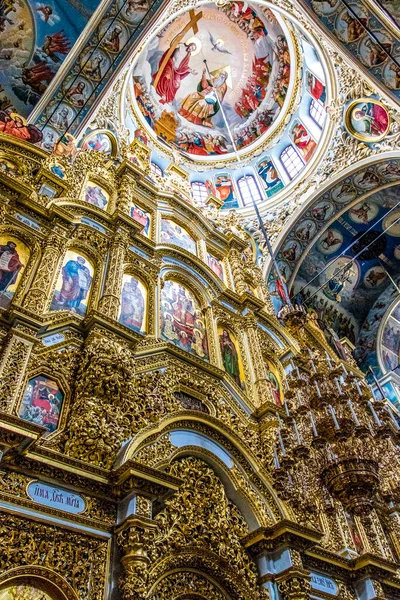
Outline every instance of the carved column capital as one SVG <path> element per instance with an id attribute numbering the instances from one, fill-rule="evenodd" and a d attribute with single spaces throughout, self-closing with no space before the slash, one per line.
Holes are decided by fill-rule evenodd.
<path id="1" fill-rule="evenodd" d="M 124 575 L 120 581 L 120 588 L 123 598 L 127 600 L 143 600 L 147 595 L 148 569 L 149 571 L 150 560 L 148 556 L 148 550 L 154 540 L 157 530 L 157 524 L 149 519 L 132 515 L 116 530 L 118 545 L 123 555 L 121 560 L 124 571 Z"/>
<path id="2" fill-rule="evenodd" d="M 290 569 L 284 573 L 276 580 L 282 600 L 309 600 L 310 596 L 311 588 L 310 576 L 308 572 L 302 569 L 296 568 L 294 569 Z"/>

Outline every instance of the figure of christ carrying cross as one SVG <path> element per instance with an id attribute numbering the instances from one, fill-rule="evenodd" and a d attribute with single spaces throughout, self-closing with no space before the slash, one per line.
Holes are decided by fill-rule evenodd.
<path id="1" fill-rule="evenodd" d="M 190 20 L 183 29 L 174 39 L 171 43 L 170 47 L 163 55 L 159 64 L 157 73 L 153 74 L 153 84 L 157 93 L 161 97 L 160 104 L 166 104 L 173 101 L 183 79 L 191 73 L 195 74 L 189 65 L 191 55 L 196 49 L 196 43 L 181 44 L 181 41 L 187 32 L 192 28 L 195 35 L 198 31 L 197 23 L 202 17 L 202 12 L 195 14 L 194 10 L 189 11 Z"/>

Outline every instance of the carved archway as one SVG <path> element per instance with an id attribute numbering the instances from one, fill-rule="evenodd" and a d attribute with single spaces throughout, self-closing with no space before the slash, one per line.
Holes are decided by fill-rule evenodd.
<path id="1" fill-rule="evenodd" d="M 0 574 L 0 598 L 2 591 L 8 590 L 20 586 L 29 586 L 47 595 L 50 600 L 78 600 L 78 597 L 67 581 L 53 570 L 39 566 L 32 565 L 14 568 L 6 571 Z"/>

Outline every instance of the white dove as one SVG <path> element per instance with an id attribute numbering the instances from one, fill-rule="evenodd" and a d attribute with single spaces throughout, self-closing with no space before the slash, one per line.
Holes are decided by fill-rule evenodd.
<path id="1" fill-rule="evenodd" d="M 209 31 L 209 36 L 212 46 L 212 51 L 216 50 L 223 53 L 232 54 L 230 51 L 225 48 L 224 49 L 224 44 L 223 40 L 219 39 L 217 39 L 217 41 Z"/>

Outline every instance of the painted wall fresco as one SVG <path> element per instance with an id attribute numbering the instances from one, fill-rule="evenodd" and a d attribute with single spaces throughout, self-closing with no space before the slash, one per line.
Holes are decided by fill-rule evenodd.
<path id="1" fill-rule="evenodd" d="M 27 141 L 34 144 L 38 144 L 42 142 L 43 136 L 42 132 L 34 125 L 27 122 L 25 118 L 21 115 L 9 109 L 7 110 L 0 110 L 0 132 L 4 134 L 10 135 L 24 141 Z"/>
<path id="2" fill-rule="evenodd" d="M 197 157 L 221 156 L 233 150 L 220 108 L 221 101 L 233 132 L 234 141 L 239 149 L 248 146 L 265 133 L 277 118 L 285 101 L 290 80 L 290 55 L 284 31 L 271 11 L 266 9 L 267 18 L 260 8 L 254 9 L 251 5 L 233 2 L 229 2 L 220 8 L 210 4 L 203 5 L 197 10 L 179 16 L 149 43 L 140 57 L 134 71 L 134 93 L 136 104 L 143 117 L 144 123 L 154 131 L 158 137 L 173 144 L 184 153 Z"/>
<path id="3" fill-rule="evenodd" d="M 38 101 L 55 75 L 62 63 L 98 5 L 97 0 L 75 1 L 47 0 L 43 2 L 31 2 L 27 0 L 8 0 L 1 3 L 0 8 L 0 74 L 1 104 L 3 108 L 11 108 L 26 118 Z M 74 101 L 83 103 L 80 97 L 76 95 Z"/>
<path id="4" fill-rule="evenodd" d="M 305 251 L 312 239 L 328 228 L 328 224 L 334 219 L 335 215 L 342 211 L 347 204 L 353 204 L 350 220 L 358 226 L 357 219 L 370 219 L 371 212 L 365 217 L 356 217 L 354 210 L 363 212 L 362 205 L 358 208 L 354 206 L 356 199 L 373 192 L 376 188 L 400 181 L 400 160 L 391 160 L 380 164 L 367 167 L 351 176 L 347 177 L 316 199 L 312 206 L 301 216 L 295 224 L 277 253 L 279 268 L 290 285 L 296 262 Z M 394 192 L 388 191 L 388 201 L 391 206 L 396 204 Z M 269 281 L 274 281 L 275 277 L 272 271 L 269 275 Z M 304 232 L 311 226 L 312 236 Z M 369 197 L 368 201 L 369 205 L 373 201 Z M 312 226 L 308 225 L 311 220 Z"/>
<path id="5" fill-rule="evenodd" d="M 57 383 L 46 376 L 40 375 L 29 380 L 19 409 L 19 417 L 25 420 L 45 427 L 48 431 L 52 432 L 56 430 L 58 425 L 64 398 L 64 394 Z"/>
<path id="6" fill-rule="evenodd" d="M 306 0 L 310 7 L 319 17 L 321 21 L 344 45 L 348 51 L 368 69 L 369 73 L 383 84 L 396 96 L 400 99 L 400 41 L 394 34 L 383 18 L 379 17 L 378 13 L 365 3 L 361 4 L 344 2 L 340 0 Z M 398 4 L 392 0 L 382 0 L 382 5 L 389 15 L 394 15 L 399 13 Z"/>
<path id="7" fill-rule="evenodd" d="M 239 204 L 233 181 L 233 180 L 229 173 L 219 173 L 214 177 L 216 193 L 219 198 L 224 202 L 222 208 L 227 209 L 238 208 Z"/>
<path id="8" fill-rule="evenodd" d="M 119 322 L 133 330 L 142 333 L 146 333 L 147 329 L 147 288 L 140 280 L 127 274 L 123 274 L 123 280 L 121 298 L 121 305 L 120 309 Z"/>
<path id="9" fill-rule="evenodd" d="M 219 339 L 221 356 L 223 367 L 228 375 L 234 380 L 237 385 L 243 389 L 245 389 L 245 378 L 243 365 L 239 349 L 238 343 L 233 333 L 226 328 L 218 327 L 218 335 Z"/>
<path id="10" fill-rule="evenodd" d="M 113 154 L 113 145 L 112 140 L 110 136 L 103 132 L 95 132 L 89 135 L 83 140 L 82 147 L 81 145 L 82 150 L 93 150 L 109 155 Z"/>
<path id="11" fill-rule="evenodd" d="M 123 61 L 127 52 L 131 49 L 133 43 L 145 29 L 162 4 L 162 0 L 118 0 L 109 4 L 100 23 L 90 36 L 85 46 L 76 58 L 71 66 L 68 77 L 56 89 L 50 102 L 38 117 L 35 124 L 43 130 L 44 136 L 48 133 L 56 140 L 66 133 L 66 124 L 68 124 L 70 133 L 74 134 L 82 121 L 91 109 L 93 104 L 104 90 L 115 71 Z M 79 82 L 86 83 L 81 97 L 74 96 L 69 90 L 78 87 Z M 81 106 L 82 96 L 85 103 Z"/>
<path id="12" fill-rule="evenodd" d="M 167 243 L 174 244 L 196 255 L 196 243 L 186 230 L 184 228 L 173 221 L 168 219 L 162 219 L 161 224 L 161 243 Z"/>
<path id="13" fill-rule="evenodd" d="M 301 294 L 324 320 L 331 321 L 334 329 L 339 335 L 346 335 L 353 343 L 356 339 L 358 332 L 372 305 L 390 281 L 386 269 L 393 274 L 400 271 L 400 262 L 396 256 L 400 233 L 394 226 L 383 234 L 388 219 L 395 219 L 400 212 L 396 207 L 400 186 L 395 186 L 373 194 L 355 205 L 340 216 L 319 238 L 301 265 L 296 280 L 294 288 L 295 293 L 300 293 L 302 287 L 307 286 Z M 340 313 L 346 312 L 348 317 L 339 317 L 337 305 L 341 306 Z M 346 318 L 346 327 L 341 326 L 341 322 Z M 323 289 L 313 296 L 321 285 Z M 286 252 L 285 258 L 292 259 Z M 369 249 L 362 250 L 369 243 Z M 318 278 L 313 274 L 319 272 Z"/>
<path id="14" fill-rule="evenodd" d="M 295 30 L 296 39 L 300 42 L 304 64 L 302 82 L 303 89 L 300 102 L 290 121 L 279 137 L 265 155 L 253 159 L 246 169 L 246 173 L 255 177 L 264 198 L 268 199 L 273 197 L 281 191 L 291 180 L 282 162 L 281 155 L 285 148 L 293 145 L 293 136 L 291 132 L 295 127 L 296 137 L 300 147 L 296 150 L 301 158 L 301 169 L 294 179 L 301 177 L 303 170 L 307 168 L 307 163 L 303 159 L 303 151 L 307 154 L 308 160 L 315 151 L 324 133 L 324 125 L 326 117 L 326 106 L 328 95 L 324 70 L 322 64 L 316 51 L 312 45 L 299 31 Z M 236 208 L 236 201 L 238 206 L 242 206 L 242 201 L 237 186 L 237 182 L 243 175 L 243 171 L 230 167 L 229 173 L 215 173 L 212 185 L 216 182 L 219 176 L 223 176 L 220 196 L 224 199 L 229 198 L 229 202 L 224 205 L 223 209 Z M 202 181 L 206 186 L 210 186 L 210 172 L 203 174 L 191 169 L 190 164 L 186 166 L 191 174 L 191 183 Z M 321 122 L 317 123 L 310 113 L 314 110 L 318 110 Z M 300 131 L 297 126 L 300 122 L 304 126 L 305 132 Z M 301 150 L 301 145 L 308 146 L 305 151 Z M 308 155 L 307 148 L 311 148 Z"/>
<path id="15" fill-rule="evenodd" d="M 262 181 L 267 197 L 271 197 L 278 192 L 284 187 L 284 183 L 280 177 L 279 173 L 272 160 L 268 157 L 259 162 L 257 166 L 257 171 Z"/>
<path id="16" fill-rule="evenodd" d="M 390 305 L 398 294 L 396 287 L 393 284 L 389 283 L 372 306 L 367 317 L 364 321 L 357 340 L 357 346 L 354 355 L 360 367 L 365 371 L 370 367 L 372 367 L 377 377 L 381 377 L 383 374 L 380 368 L 377 355 L 378 330 L 385 316 Z M 395 367 L 395 358 L 391 350 L 382 347 L 378 350 L 381 352 L 381 363 L 389 370 Z M 396 277 L 394 281 L 399 282 L 400 277 Z"/>
<path id="17" fill-rule="evenodd" d="M 6 236 L 2 235 L 0 238 L 0 308 L 7 308 L 10 303 L 19 284 L 25 268 L 28 263 L 30 255 L 29 249 L 26 245 L 16 238 L 12 236 Z"/>
<path id="18" fill-rule="evenodd" d="M 390 122 L 389 114 L 384 106 L 378 101 L 371 99 L 360 99 L 350 104 L 346 111 L 345 120 L 346 127 L 350 134 L 359 139 L 368 143 L 373 143 L 382 140 L 387 134 L 389 130 Z"/>
<path id="19" fill-rule="evenodd" d="M 197 356 L 207 361 L 209 360 L 209 354 L 206 329 L 204 317 L 199 303 L 192 293 L 184 287 L 175 281 L 167 280 L 161 292 L 161 337 L 166 340 L 171 342 L 178 347 Z"/>
<path id="20" fill-rule="evenodd" d="M 68 310 L 82 316 L 86 313 L 94 271 L 93 266 L 87 258 L 76 252 L 71 250 L 66 252 L 61 270 L 57 280 L 54 294 L 51 303 L 50 310 Z"/>

